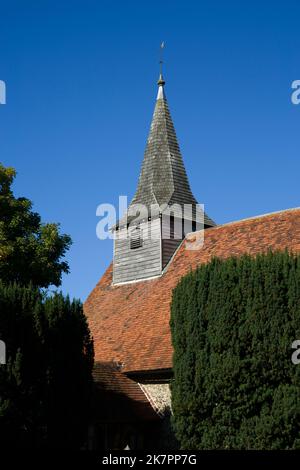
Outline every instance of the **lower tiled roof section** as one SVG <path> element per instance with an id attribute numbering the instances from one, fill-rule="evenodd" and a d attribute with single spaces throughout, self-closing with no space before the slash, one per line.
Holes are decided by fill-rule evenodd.
<path id="1" fill-rule="evenodd" d="M 95 389 L 96 397 L 95 401 L 94 419 L 99 422 L 124 422 L 128 423 L 150 421 L 155 421 L 160 419 L 158 413 L 156 412 L 139 384 L 122 373 L 118 365 L 114 363 L 106 363 L 96 362 L 93 371 L 93 378 L 96 386 Z"/>
<path id="2" fill-rule="evenodd" d="M 206 229 L 203 247 L 197 250 L 188 250 L 189 242 L 185 240 L 174 257 L 167 270 L 161 277 L 151 280 L 116 286 L 112 286 L 112 264 L 107 270 L 86 301 L 84 308 L 94 340 L 96 359 L 103 361 L 118 361 L 124 364 L 122 371 L 142 371 L 172 368 L 172 350 L 170 330 L 169 325 L 172 290 L 182 276 L 202 263 L 208 263 L 212 257 L 224 258 L 246 254 L 255 255 L 272 249 L 274 251 L 287 249 L 294 252 L 300 252 L 300 209 L 289 210 Z"/>

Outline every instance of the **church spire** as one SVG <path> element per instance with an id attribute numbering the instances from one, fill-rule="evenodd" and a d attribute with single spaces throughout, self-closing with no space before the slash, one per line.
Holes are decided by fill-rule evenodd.
<path id="1" fill-rule="evenodd" d="M 197 202 L 191 191 L 177 139 L 164 90 L 165 82 L 161 69 L 158 81 L 158 92 L 151 124 L 136 192 L 125 215 L 116 226 L 116 236 L 114 242 L 113 284 L 149 279 L 162 275 L 165 269 L 186 233 L 215 225 L 215 223 L 204 213 L 204 225 L 200 219 L 200 211 L 196 214 Z"/>
<path id="2" fill-rule="evenodd" d="M 180 150 L 175 130 L 170 113 L 164 89 L 165 83 L 162 73 L 162 59 L 160 62 L 160 73 L 158 81 L 158 92 L 153 117 L 147 142 L 137 189 L 134 197 L 130 205 L 138 204 L 142 204 L 146 206 L 150 212 L 150 206 L 156 205 L 158 211 L 162 212 L 162 208 L 176 204 L 183 206 L 190 203 L 195 209 L 197 202 L 191 191 Z M 204 222 L 206 226 L 211 226 L 216 224 L 206 215 Z"/>

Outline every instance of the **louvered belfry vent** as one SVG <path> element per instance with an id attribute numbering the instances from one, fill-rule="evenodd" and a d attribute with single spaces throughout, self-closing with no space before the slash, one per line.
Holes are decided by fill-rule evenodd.
<path id="1" fill-rule="evenodd" d="M 132 231 L 130 235 L 130 249 L 136 249 L 142 247 L 142 232 L 139 226 L 133 230 Z"/>

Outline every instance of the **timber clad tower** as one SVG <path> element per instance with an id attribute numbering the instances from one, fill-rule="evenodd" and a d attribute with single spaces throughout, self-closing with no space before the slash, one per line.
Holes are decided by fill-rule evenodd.
<path id="1" fill-rule="evenodd" d="M 184 237 L 186 233 L 216 225 L 206 214 L 201 213 L 201 209 L 191 191 L 170 113 L 164 90 L 165 82 L 161 74 L 158 81 L 158 93 L 136 193 L 132 200 L 125 217 L 119 221 L 115 228 L 114 258 L 113 265 L 113 283 L 118 284 L 156 277 L 161 275 Z"/>

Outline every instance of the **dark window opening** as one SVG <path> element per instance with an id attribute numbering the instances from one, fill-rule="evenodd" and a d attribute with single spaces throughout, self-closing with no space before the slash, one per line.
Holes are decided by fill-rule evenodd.
<path id="1" fill-rule="evenodd" d="M 174 226 L 175 228 L 174 220 L 174 216 L 171 216 L 170 219 L 170 239 L 174 239 Z"/>
<path id="2" fill-rule="evenodd" d="M 184 239 L 184 220 L 182 219 L 175 219 L 174 215 L 170 215 L 169 226 L 169 236 L 170 240 L 182 240 L 183 237 Z"/>

